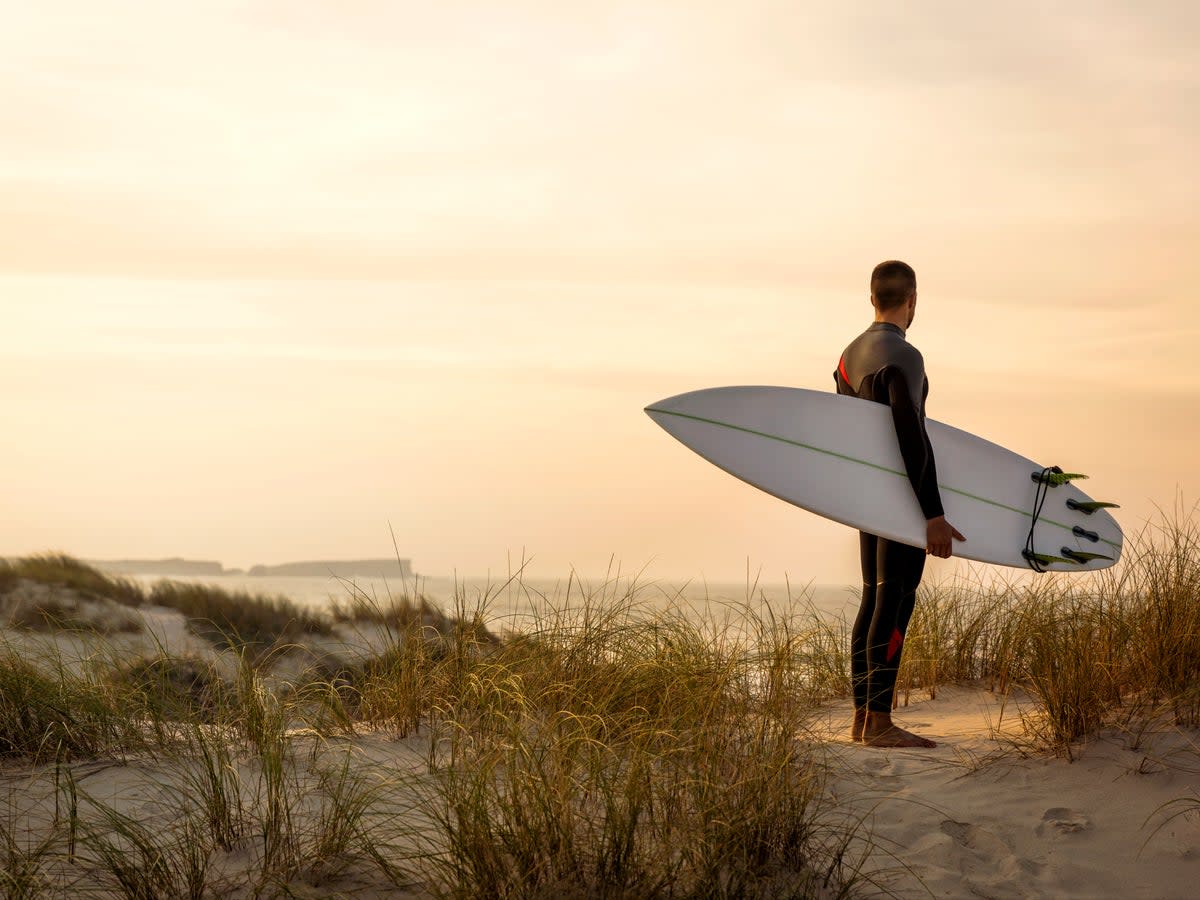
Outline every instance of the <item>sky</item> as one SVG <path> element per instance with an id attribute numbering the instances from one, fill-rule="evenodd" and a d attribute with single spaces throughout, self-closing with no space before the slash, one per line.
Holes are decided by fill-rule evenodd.
<path id="1" fill-rule="evenodd" d="M 924 353 L 930 384 L 928 414 L 1047 463 L 1090 473 L 1089 494 L 1118 502 L 1126 534 L 1200 490 L 1194 467 L 1200 430 L 1200 321 L 1193 309 L 1200 287 L 1200 5 L 1191 2 L 919 3 L 690 2 L 72 2 L 50 0 L 9 9 L 0 37 L 0 416 L 0 556 L 59 549 L 84 558 L 189 556 L 232 565 L 393 554 L 393 544 L 425 574 L 498 572 L 525 556 L 534 575 L 601 574 L 611 561 L 664 578 L 849 583 L 858 580 L 854 533 L 739 483 L 674 442 L 641 412 L 649 402 L 687 390 L 735 383 L 830 389 L 839 351 L 871 321 L 868 274 L 880 259 L 903 258 L 918 270 L 920 308 L 908 338 Z"/>

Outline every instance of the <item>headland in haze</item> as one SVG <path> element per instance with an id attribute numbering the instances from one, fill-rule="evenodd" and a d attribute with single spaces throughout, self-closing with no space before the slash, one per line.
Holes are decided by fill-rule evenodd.
<path id="1" fill-rule="evenodd" d="M 330 576 L 375 578 L 414 577 L 410 559 L 387 558 L 373 559 L 300 561 L 273 565 L 255 565 L 246 570 L 225 568 L 221 562 L 206 560 L 190 560 L 176 557 L 163 559 L 90 560 L 90 564 L 110 573 L 126 575 L 162 575 L 217 576 L 232 575 L 317 577 Z"/>

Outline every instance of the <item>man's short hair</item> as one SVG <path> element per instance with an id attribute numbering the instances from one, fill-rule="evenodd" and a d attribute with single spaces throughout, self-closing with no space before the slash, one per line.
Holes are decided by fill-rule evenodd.
<path id="1" fill-rule="evenodd" d="M 916 278 L 914 269 L 906 263 L 896 260 L 888 260 L 877 265 L 871 274 L 871 298 L 879 311 L 886 311 L 898 307 L 904 303 L 909 295 L 916 290 Z"/>

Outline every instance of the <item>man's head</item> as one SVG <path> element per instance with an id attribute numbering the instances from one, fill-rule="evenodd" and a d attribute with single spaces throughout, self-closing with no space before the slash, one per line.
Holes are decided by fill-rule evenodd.
<path id="1" fill-rule="evenodd" d="M 916 280 L 915 271 L 906 263 L 894 259 L 880 263 L 873 271 L 871 278 L 871 300 L 878 313 L 890 319 L 904 318 L 906 329 L 911 323 L 915 313 L 916 297 Z"/>

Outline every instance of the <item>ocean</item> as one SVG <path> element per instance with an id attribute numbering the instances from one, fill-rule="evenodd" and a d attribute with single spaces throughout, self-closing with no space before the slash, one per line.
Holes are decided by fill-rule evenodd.
<path id="1" fill-rule="evenodd" d="M 585 598 L 612 604 L 630 593 L 647 610 L 680 610 L 690 617 L 714 621 L 737 618 L 739 609 L 784 616 L 816 612 L 826 619 L 853 618 L 858 604 L 858 588 L 845 585 L 806 585 L 726 583 L 681 582 L 659 579 L 570 579 L 527 579 L 507 581 L 505 577 L 452 577 L 419 575 L 414 578 L 391 580 L 359 578 L 222 575 L 181 576 L 136 575 L 130 577 L 147 586 L 162 580 L 213 585 L 227 590 L 270 596 L 284 596 L 301 605 L 323 610 L 359 597 L 386 606 L 390 598 L 423 596 L 430 604 L 453 616 L 459 607 L 471 613 L 479 609 L 489 626 L 520 630 L 534 617 L 549 610 L 568 610 L 582 606 Z"/>

